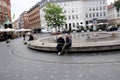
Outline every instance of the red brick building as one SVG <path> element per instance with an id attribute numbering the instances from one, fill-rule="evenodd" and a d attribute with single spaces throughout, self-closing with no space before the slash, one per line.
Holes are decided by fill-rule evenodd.
<path id="1" fill-rule="evenodd" d="M 4 21 L 5 23 L 6 17 L 8 17 L 8 18 L 11 22 L 11 7 L 10 0 L 0 0 L 0 25 L 3 25 Z"/>

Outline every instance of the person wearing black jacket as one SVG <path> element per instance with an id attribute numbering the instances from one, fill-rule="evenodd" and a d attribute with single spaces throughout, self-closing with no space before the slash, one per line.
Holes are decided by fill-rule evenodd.
<path id="1" fill-rule="evenodd" d="M 56 48 L 58 52 L 58 56 L 59 55 L 63 54 L 61 52 L 65 43 L 65 41 L 63 37 L 61 36 L 63 35 L 59 35 L 57 40 L 57 44 Z"/>
<path id="2" fill-rule="evenodd" d="M 30 34 L 28 42 L 29 41 L 30 41 L 34 40 L 34 36 L 31 34 Z"/>

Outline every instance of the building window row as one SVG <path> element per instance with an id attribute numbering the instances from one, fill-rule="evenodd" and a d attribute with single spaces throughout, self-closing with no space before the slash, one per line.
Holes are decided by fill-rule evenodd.
<path id="1" fill-rule="evenodd" d="M 69 16 L 65 19 L 68 20 L 72 20 L 70 19 L 76 20 L 74 19 L 79 19 L 79 15 L 67 15 Z"/>
<path id="2" fill-rule="evenodd" d="M 106 4 L 106 1 L 102 1 L 96 2 L 97 1 L 91 2 L 92 1 L 89 2 L 88 0 L 87 4 L 90 5 L 102 5 Z"/>
<path id="3" fill-rule="evenodd" d="M 71 23 L 65 24 L 65 28 L 68 29 L 69 27 L 74 28 L 81 28 L 79 27 L 83 25 L 81 23 L 83 22 L 77 22 L 75 23 Z"/>
<path id="4" fill-rule="evenodd" d="M 74 9 L 75 8 L 69 9 L 71 8 L 67 9 L 66 11 L 66 9 L 62 12 L 67 13 L 78 13 L 82 11 L 82 8 L 78 8 Z"/>
<path id="5" fill-rule="evenodd" d="M 89 11 L 95 11 L 102 10 L 106 10 L 106 6 L 99 6 L 101 7 L 97 7 L 95 8 L 89 7 Z"/>
<path id="6" fill-rule="evenodd" d="M 8 13 L 7 8 L 4 8 L 4 12 L 7 16 Z"/>
<path id="7" fill-rule="evenodd" d="M 101 13 L 98 12 L 96 13 L 86 13 L 86 18 L 90 18 L 94 17 L 92 18 L 97 17 L 105 17 L 106 16 L 106 12 L 99 12 Z"/>

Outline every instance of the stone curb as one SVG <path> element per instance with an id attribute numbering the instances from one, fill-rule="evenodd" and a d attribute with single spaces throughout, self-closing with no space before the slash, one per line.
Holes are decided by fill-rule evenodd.
<path id="1" fill-rule="evenodd" d="M 119 40 L 115 40 L 113 41 L 109 41 L 105 42 L 104 40 L 104 42 L 100 42 L 86 43 L 87 44 L 81 43 L 81 45 L 80 45 L 77 43 L 73 44 L 72 46 L 69 50 L 69 52 L 86 52 L 101 51 L 105 51 L 116 50 L 120 50 L 120 41 Z M 45 43 L 41 42 L 38 40 L 34 41 L 29 42 L 27 46 L 29 46 L 27 47 L 35 50 L 50 52 L 56 52 L 56 43 Z"/>

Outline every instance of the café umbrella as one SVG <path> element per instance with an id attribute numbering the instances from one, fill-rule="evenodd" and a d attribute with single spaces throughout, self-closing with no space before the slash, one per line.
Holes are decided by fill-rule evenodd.
<path id="1" fill-rule="evenodd" d="M 15 32 L 16 30 L 17 29 L 7 28 L 3 30 L 5 31 L 3 32 Z"/>
<path id="2" fill-rule="evenodd" d="M 17 29 L 7 28 L 5 29 L 0 29 L 0 32 L 15 32 L 16 30 Z"/>
<path id="3" fill-rule="evenodd" d="M 30 29 L 26 29 L 22 28 L 22 29 L 17 30 L 17 32 L 22 32 L 29 31 L 33 31 Z"/>

